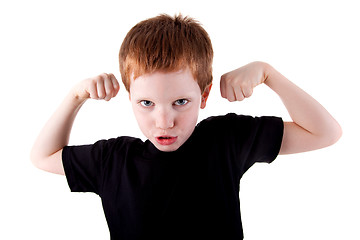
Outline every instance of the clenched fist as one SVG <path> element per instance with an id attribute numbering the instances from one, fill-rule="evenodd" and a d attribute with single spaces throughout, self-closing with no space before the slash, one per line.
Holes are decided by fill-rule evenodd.
<path id="1" fill-rule="evenodd" d="M 266 63 L 260 62 L 253 62 L 244 66 L 222 75 L 220 83 L 220 87 L 221 95 L 223 98 L 227 99 L 231 102 L 236 101 L 241 101 L 251 96 L 255 87 L 260 84 L 265 82 L 266 78 L 265 71 Z"/>
<path id="2" fill-rule="evenodd" d="M 102 99 L 108 101 L 112 98 L 116 96 L 120 88 L 119 83 L 115 76 L 112 74 L 103 73 L 95 77 L 86 79 L 82 81 L 77 85 L 75 86 L 74 91 L 75 96 L 80 99 L 85 100 L 90 98 L 93 99 L 98 99 L 96 100 Z"/>

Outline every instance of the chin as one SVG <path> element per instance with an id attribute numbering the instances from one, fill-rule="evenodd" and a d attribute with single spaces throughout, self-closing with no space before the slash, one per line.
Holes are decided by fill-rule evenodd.
<path id="1" fill-rule="evenodd" d="M 158 150 L 165 152 L 172 152 L 177 150 L 180 146 L 165 146 L 157 144 L 158 145 L 155 145 Z"/>
<path id="2" fill-rule="evenodd" d="M 160 151 L 165 152 L 172 152 L 178 150 L 180 148 L 181 144 L 180 145 L 175 143 L 176 144 L 166 145 L 162 145 L 158 143 L 155 141 L 156 142 L 152 142 L 155 147 Z"/>

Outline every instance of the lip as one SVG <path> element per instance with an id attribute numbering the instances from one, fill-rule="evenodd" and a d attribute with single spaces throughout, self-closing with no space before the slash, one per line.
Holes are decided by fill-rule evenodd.
<path id="1" fill-rule="evenodd" d="M 177 136 L 173 137 L 175 136 L 162 135 L 164 136 L 159 136 L 155 138 L 158 143 L 162 145 L 170 145 L 176 142 L 177 140 Z"/>

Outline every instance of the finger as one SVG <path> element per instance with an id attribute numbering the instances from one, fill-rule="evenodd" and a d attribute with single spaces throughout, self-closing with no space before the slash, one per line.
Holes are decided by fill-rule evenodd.
<path id="1" fill-rule="evenodd" d="M 245 98 L 249 98 L 251 96 L 253 92 L 253 88 L 251 87 L 244 87 L 246 88 L 242 88 L 242 93 Z"/>
<path id="2" fill-rule="evenodd" d="M 109 75 L 111 79 L 114 91 L 113 93 L 113 97 L 115 97 L 119 91 L 120 87 L 119 83 L 115 76 L 113 74 L 109 74 Z"/>
<path id="3" fill-rule="evenodd" d="M 106 94 L 104 98 L 104 100 L 109 101 L 113 96 L 114 89 L 113 84 L 111 79 L 108 74 L 106 78 L 104 81 L 105 92 Z"/>
<path id="4" fill-rule="evenodd" d="M 101 75 L 97 82 L 96 88 L 97 86 L 97 94 L 99 99 L 104 99 L 106 95 L 105 87 L 104 84 L 104 80 L 105 76 Z"/>
<path id="5" fill-rule="evenodd" d="M 226 91 L 226 98 L 229 99 L 227 100 L 231 102 L 236 101 L 236 95 L 233 87 L 228 85 L 227 84 Z"/>
<path id="6" fill-rule="evenodd" d="M 220 83 L 220 88 L 221 96 L 224 98 L 226 98 L 226 84 L 224 74 L 221 78 Z"/>
<path id="7" fill-rule="evenodd" d="M 240 87 L 236 87 L 235 89 L 234 87 L 235 100 L 240 101 L 244 100 L 245 96 L 244 96 L 241 88 Z"/>
<path id="8" fill-rule="evenodd" d="M 97 85 L 96 81 L 90 81 L 88 88 L 88 92 L 90 96 L 90 98 L 94 99 L 98 99 L 97 87 L 95 86 Z"/>
<path id="9" fill-rule="evenodd" d="M 231 85 L 229 85 L 229 80 L 228 82 L 227 75 L 225 74 L 221 76 L 220 85 L 221 96 L 231 102 L 234 101 L 235 101 L 235 95 L 233 89 Z"/>

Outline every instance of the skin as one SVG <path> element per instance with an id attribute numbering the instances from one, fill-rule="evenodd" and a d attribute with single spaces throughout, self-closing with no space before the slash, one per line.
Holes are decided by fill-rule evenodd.
<path id="1" fill-rule="evenodd" d="M 314 150 L 326 147 L 331 145 L 338 141 L 342 134 L 342 130 L 339 124 L 321 104 L 308 94 L 286 78 L 267 63 L 261 62 L 253 62 L 223 75 L 220 82 L 221 92 L 221 96 L 231 101 L 241 101 L 251 96 L 255 87 L 264 83 L 274 91 L 281 99 L 293 121 L 291 122 L 284 122 L 284 134 L 280 154 L 288 154 L 297 153 Z"/>
<path id="2" fill-rule="evenodd" d="M 165 73 L 157 72 L 141 76 L 131 82 L 129 97 L 140 128 L 146 137 L 161 151 L 173 151 L 179 148 L 190 136 L 193 131 L 197 121 L 199 109 L 206 107 L 206 100 L 210 91 L 211 85 L 202 94 L 199 87 L 187 68 L 180 71 Z M 231 101 L 241 101 L 251 96 L 255 87 L 261 84 L 265 84 L 269 87 L 281 98 L 293 121 L 284 123 L 284 134 L 280 154 L 288 154 L 314 150 L 328 146 L 336 142 L 342 134 L 341 128 L 335 119 L 328 113 L 326 109 L 313 98 L 282 75 L 267 63 L 259 62 L 254 62 L 222 75 L 220 82 L 221 96 Z M 119 90 L 119 83 L 113 74 L 102 74 L 95 77 L 83 80 L 73 88 L 43 128 L 34 144 L 31 154 L 31 160 L 36 167 L 46 171 L 64 175 L 64 171 L 61 158 L 62 150 L 68 143 L 72 126 L 76 116 L 82 105 L 89 99 L 102 99 L 107 101 L 116 96 Z M 162 144 L 156 139 L 160 136 L 173 137 L 170 144 Z"/>
<path id="3" fill-rule="evenodd" d="M 139 77 L 135 80 L 132 79 L 130 89 L 130 99 L 133 111 L 137 120 L 139 126 L 144 135 L 161 151 L 175 151 L 190 137 L 197 123 L 200 108 L 204 108 L 206 103 L 207 90 L 202 96 L 199 86 L 193 77 L 191 71 L 188 69 L 167 73 L 158 72 L 151 74 L 147 74 Z M 168 137 L 168 140 L 163 139 Z"/>

